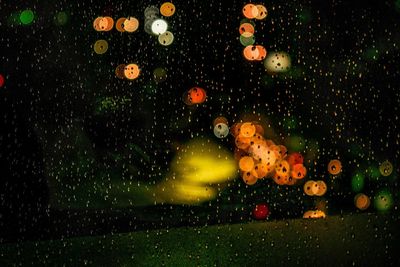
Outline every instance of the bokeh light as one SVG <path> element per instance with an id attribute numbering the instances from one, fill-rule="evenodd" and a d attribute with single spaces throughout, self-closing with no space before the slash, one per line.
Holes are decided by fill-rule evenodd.
<path id="1" fill-rule="evenodd" d="M 29 9 L 22 11 L 19 17 L 20 20 L 22 24 L 27 25 L 31 24 L 34 20 L 35 16 L 33 11 Z"/>
<path id="2" fill-rule="evenodd" d="M 5 82 L 5 78 L 1 73 L 0 75 L 0 88 L 4 86 Z"/>
<path id="3" fill-rule="evenodd" d="M 392 208 L 393 204 L 393 199 L 392 195 L 389 190 L 385 189 L 383 189 L 376 194 L 374 198 L 374 205 L 376 209 L 377 210 L 381 212 L 386 212 L 390 210 Z"/>
<path id="4" fill-rule="evenodd" d="M 108 42 L 105 40 L 97 40 L 94 45 L 94 50 L 96 54 L 103 54 L 107 52 L 108 48 Z"/>
<path id="5" fill-rule="evenodd" d="M 166 21 L 162 19 L 155 19 L 151 24 L 151 29 L 152 33 L 156 35 L 160 35 L 166 32 L 168 28 L 168 25 Z"/>
<path id="6" fill-rule="evenodd" d="M 69 17 L 67 13 L 63 11 L 59 12 L 58 12 L 55 17 L 55 24 L 59 26 L 63 26 L 67 24 L 69 19 Z"/>

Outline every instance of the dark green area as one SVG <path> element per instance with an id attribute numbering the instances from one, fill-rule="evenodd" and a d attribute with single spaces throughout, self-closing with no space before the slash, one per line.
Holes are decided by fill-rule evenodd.
<path id="1" fill-rule="evenodd" d="M 400 247 L 400 232 L 397 225 L 398 215 L 353 214 L 344 216 L 335 216 L 317 220 L 301 219 L 266 222 L 256 222 L 245 224 L 226 225 L 192 228 L 179 228 L 89 237 L 74 238 L 70 239 L 2 245 L 0 249 L 1 258 L 0 265 L 5 266 L 19 265 L 24 266 L 127 266 L 256 266 L 290 266 L 294 265 L 311 266 L 384 266 L 388 263 L 396 265 L 400 262 L 395 253 Z M 376 238 L 377 233 L 381 234 Z"/>

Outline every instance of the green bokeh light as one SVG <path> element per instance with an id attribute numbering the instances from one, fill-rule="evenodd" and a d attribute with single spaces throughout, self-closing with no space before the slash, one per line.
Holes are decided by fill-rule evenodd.
<path id="1" fill-rule="evenodd" d="M 357 173 L 353 175 L 352 180 L 352 190 L 357 193 L 361 192 L 362 191 L 364 187 L 365 177 L 362 173 L 357 172 Z"/>
<path id="2" fill-rule="evenodd" d="M 376 166 L 373 165 L 369 166 L 366 170 L 366 174 L 368 178 L 372 181 L 379 181 L 380 179 L 381 174 L 380 173 L 379 168 Z"/>
<path id="3" fill-rule="evenodd" d="M 384 189 L 380 191 L 375 195 L 374 202 L 375 207 L 378 211 L 383 212 L 389 211 L 392 208 L 393 204 L 393 199 L 392 194 L 386 189 Z"/>
<path id="4" fill-rule="evenodd" d="M 299 14 L 299 20 L 304 23 L 308 23 L 312 20 L 312 16 L 310 10 L 307 9 L 303 9 Z"/>
<path id="5" fill-rule="evenodd" d="M 255 39 L 254 35 L 250 36 L 251 37 L 246 37 L 242 35 L 240 37 L 240 41 L 243 46 L 253 45 L 255 43 Z"/>
<path id="6" fill-rule="evenodd" d="M 55 24 L 61 26 L 65 25 L 68 21 L 68 15 L 67 13 L 62 11 L 63 12 L 58 12 L 55 17 Z"/>
<path id="7" fill-rule="evenodd" d="M 285 117 L 283 121 L 283 124 L 285 128 L 285 130 L 293 130 L 297 128 L 297 121 L 295 117 L 291 116 L 289 117 Z"/>
<path id="8" fill-rule="evenodd" d="M 286 138 L 285 142 L 286 146 L 287 147 L 289 151 L 303 151 L 305 147 L 305 140 L 300 136 L 293 136 Z"/>
<path id="9" fill-rule="evenodd" d="M 22 11 L 19 17 L 22 24 L 27 25 L 31 24 L 33 21 L 35 16 L 34 15 L 33 11 L 28 9 L 23 11 Z"/>
<path id="10" fill-rule="evenodd" d="M 379 52 L 378 49 L 374 48 L 368 48 L 364 53 L 364 58 L 368 60 L 377 60 L 379 56 Z"/>
<path id="11" fill-rule="evenodd" d="M 395 4 L 395 9 L 400 12 L 400 0 L 396 0 L 394 4 Z"/>

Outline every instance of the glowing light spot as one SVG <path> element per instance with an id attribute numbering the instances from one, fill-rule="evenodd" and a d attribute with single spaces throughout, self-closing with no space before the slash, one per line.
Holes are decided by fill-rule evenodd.
<path id="1" fill-rule="evenodd" d="M 357 173 L 353 175 L 351 183 L 352 188 L 353 192 L 355 192 L 357 193 L 362 191 L 364 187 L 365 176 L 361 173 L 357 172 Z"/>
<path id="2" fill-rule="evenodd" d="M 316 182 L 318 187 L 318 189 L 316 193 L 315 194 L 315 195 L 320 196 L 324 196 L 327 191 L 327 186 L 325 182 L 321 180 L 320 180 Z M 315 193 L 315 190 L 314 191 Z"/>
<path id="3" fill-rule="evenodd" d="M 251 35 L 247 37 L 246 36 L 245 34 L 244 34 L 240 36 L 240 43 L 244 46 L 246 47 L 247 46 L 253 45 L 255 43 L 255 39 L 254 35 Z"/>
<path id="4" fill-rule="evenodd" d="M 167 71 L 163 68 L 159 67 L 159 68 L 154 69 L 153 73 L 153 77 L 156 82 L 159 83 L 164 82 L 167 78 Z"/>
<path id="5" fill-rule="evenodd" d="M 258 9 L 256 5 L 252 4 L 247 4 L 243 7 L 242 12 L 243 14 L 246 18 L 251 19 L 256 18 L 258 15 L 259 10 Z"/>
<path id="6" fill-rule="evenodd" d="M 366 195 L 362 193 L 358 193 L 354 198 L 354 203 L 357 208 L 361 210 L 366 210 L 370 205 L 370 198 Z"/>
<path id="7" fill-rule="evenodd" d="M 243 123 L 240 128 L 240 135 L 242 135 L 244 137 L 251 137 L 255 134 L 256 130 L 255 125 L 253 123 L 247 122 L 245 123 Z"/>
<path id="8" fill-rule="evenodd" d="M 393 200 L 392 195 L 388 190 L 384 189 L 377 193 L 374 198 L 374 205 L 377 210 L 381 212 L 386 212 L 390 210 L 392 208 L 393 204 Z"/>
<path id="9" fill-rule="evenodd" d="M 250 46 L 246 46 L 243 51 L 243 54 L 246 60 L 251 61 L 252 61 L 256 60 L 259 56 L 259 51 L 255 45 L 248 45 Z"/>
<path id="10" fill-rule="evenodd" d="M 213 129 L 214 135 L 218 138 L 224 138 L 228 136 L 229 132 L 229 128 L 227 124 L 220 122 L 222 123 L 217 123 L 214 127 L 214 131 Z"/>
<path id="11" fill-rule="evenodd" d="M 125 32 L 124 27 L 124 23 L 126 20 L 126 18 L 124 17 L 119 18 L 116 22 L 115 25 L 116 30 L 120 32 Z"/>
<path id="12" fill-rule="evenodd" d="M 342 165 L 340 161 L 336 159 L 332 160 L 328 163 L 328 172 L 333 175 L 338 175 L 342 170 Z"/>
<path id="13" fill-rule="evenodd" d="M 67 13 L 62 11 L 63 12 L 58 12 L 55 17 L 55 24 L 59 26 L 63 26 L 67 24 L 69 18 Z"/>
<path id="14" fill-rule="evenodd" d="M 316 195 L 314 194 L 318 193 L 318 183 L 312 180 L 309 180 L 304 184 L 303 189 L 306 195 L 311 196 Z"/>
<path id="15" fill-rule="evenodd" d="M 167 31 L 158 36 L 158 40 L 160 44 L 164 46 L 168 46 L 172 44 L 174 40 L 174 36 L 172 32 L 168 31 Z"/>
<path id="16" fill-rule="evenodd" d="M 96 54 L 103 54 L 107 52 L 108 48 L 108 44 L 106 40 L 99 40 L 95 42 L 94 46 L 94 50 Z"/>
<path id="17" fill-rule="evenodd" d="M 3 75 L 1 73 L 0 76 L 0 88 L 4 86 L 5 82 L 5 79 Z"/>
<path id="18" fill-rule="evenodd" d="M 269 206 L 265 203 L 261 203 L 256 205 L 253 211 L 253 218 L 257 220 L 265 220 L 268 216 L 270 212 L 269 210 Z"/>
<path id="19" fill-rule="evenodd" d="M 325 212 L 324 212 L 320 210 L 309 210 L 311 211 L 307 211 L 303 214 L 303 218 L 308 219 L 314 219 L 325 218 L 326 216 Z"/>
<path id="20" fill-rule="evenodd" d="M 134 80 L 134 79 L 138 78 L 139 74 L 140 74 L 140 70 L 137 64 L 132 63 L 125 66 L 124 72 L 124 76 L 128 79 L 130 80 Z"/>
<path id="21" fill-rule="evenodd" d="M 33 21 L 35 16 L 33 11 L 28 9 L 23 11 L 22 11 L 19 17 L 22 24 L 27 25 L 31 24 Z"/>
<path id="22" fill-rule="evenodd" d="M 264 62 L 264 66 L 266 70 L 270 73 L 280 73 L 285 72 L 289 70 L 291 66 L 291 61 L 290 57 L 287 53 L 283 52 L 272 52 L 265 58 Z"/>
<path id="23" fill-rule="evenodd" d="M 261 5 L 256 5 L 257 9 L 258 9 L 258 13 L 256 17 L 254 17 L 258 20 L 262 20 L 266 18 L 268 14 L 268 12 L 265 6 Z"/>
<path id="24" fill-rule="evenodd" d="M 137 18 L 133 17 L 129 17 L 124 21 L 123 26 L 124 31 L 129 32 L 134 32 L 138 29 L 139 25 L 139 22 Z"/>
<path id="25" fill-rule="evenodd" d="M 379 172 L 380 170 L 381 175 L 386 177 L 391 175 L 393 171 L 393 165 L 387 160 L 383 162 L 382 163 L 379 167 Z"/>
<path id="26" fill-rule="evenodd" d="M 155 35 L 159 35 L 165 33 L 167 31 L 168 25 L 166 21 L 162 19 L 157 19 L 153 21 L 151 25 L 151 30 Z"/>
<path id="27" fill-rule="evenodd" d="M 174 14 L 176 9 L 174 4 L 170 2 L 166 2 L 161 5 L 160 10 L 161 15 L 166 16 L 164 17 L 169 17 L 173 15 Z"/>
<path id="28" fill-rule="evenodd" d="M 253 170 L 254 166 L 254 161 L 252 157 L 246 156 L 244 157 L 242 157 L 239 161 L 239 169 L 245 172 L 249 172 Z"/>
<path id="29" fill-rule="evenodd" d="M 115 70 L 116 77 L 120 79 L 124 79 L 125 78 L 124 71 L 126 66 L 125 64 L 121 64 L 117 66 Z"/>

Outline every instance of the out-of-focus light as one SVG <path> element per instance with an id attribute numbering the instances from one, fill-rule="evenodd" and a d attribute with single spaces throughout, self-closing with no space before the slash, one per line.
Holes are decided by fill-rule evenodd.
<path id="1" fill-rule="evenodd" d="M 392 207 L 393 205 L 393 201 L 392 194 L 387 190 L 385 189 L 380 191 L 375 195 L 374 200 L 374 205 L 377 210 L 383 212 L 389 211 Z"/>
<path id="2" fill-rule="evenodd" d="M 165 33 L 167 31 L 168 25 L 166 21 L 162 19 L 157 19 L 152 22 L 151 27 L 152 32 L 156 35 L 159 35 Z"/>
<path id="3" fill-rule="evenodd" d="M 172 169 L 179 173 L 184 181 L 203 184 L 209 184 L 222 183 L 234 179 L 236 172 L 236 164 L 230 152 L 210 142 L 200 139 L 190 142 L 185 150 L 180 152 L 172 165 Z"/>
<path id="4" fill-rule="evenodd" d="M 246 47 L 249 46 L 253 45 L 255 42 L 255 36 L 253 35 L 249 35 L 251 36 L 246 37 L 244 33 L 243 35 L 240 36 L 240 43 L 244 46 Z"/>
<path id="5" fill-rule="evenodd" d="M 255 45 L 248 45 L 250 46 L 246 46 L 243 51 L 243 54 L 246 60 L 251 61 L 252 61 L 256 60 L 259 56 L 259 51 Z"/>
<path id="6" fill-rule="evenodd" d="M 317 196 L 321 196 L 325 195 L 325 194 L 327 191 L 327 186 L 325 182 L 321 180 L 319 180 L 318 182 L 317 180 L 318 191 L 314 194 Z"/>
<path id="7" fill-rule="evenodd" d="M 246 22 L 244 23 L 242 23 L 239 27 L 239 31 L 240 35 L 245 35 L 247 38 L 249 35 L 253 35 L 255 31 L 253 24 Z"/>
<path id="8" fill-rule="evenodd" d="M 164 82 L 167 78 L 167 71 L 163 68 L 159 67 L 159 68 L 154 69 L 153 73 L 153 77 L 155 81 L 159 83 Z"/>
<path id="9" fill-rule="evenodd" d="M 303 138 L 302 137 L 297 135 L 292 135 L 294 136 L 289 136 L 285 138 L 285 146 L 291 151 L 300 151 L 304 150 L 305 146 L 305 142 Z"/>
<path id="10" fill-rule="evenodd" d="M 256 17 L 255 17 L 257 20 L 261 20 L 266 18 L 268 14 L 266 7 L 264 5 L 258 4 L 260 5 L 256 5 L 257 9 L 258 9 L 258 13 Z"/>
<path id="11" fill-rule="evenodd" d="M 354 192 L 358 193 L 362 191 L 364 187 L 365 176 L 362 173 L 358 172 L 354 174 L 352 178 L 351 184 L 353 192 Z"/>
<path id="12" fill-rule="evenodd" d="M 27 25 L 31 24 L 33 21 L 35 16 L 33 11 L 29 9 L 22 11 L 19 17 L 22 24 Z"/>
<path id="13" fill-rule="evenodd" d="M 172 32 L 168 31 L 167 31 L 162 34 L 159 35 L 158 40 L 160 44 L 164 46 L 168 46 L 172 44 L 174 40 L 174 36 Z"/>
<path id="14" fill-rule="evenodd" d="M 213 129 L 214 135 L 218 138 L 224 138 L 228 136 L 229 132 L 229 128 L 227 124 L 220 122 L 222 123 L 219 123 L 214 126 L 214 131 Z"/>
<path id="15" fill-rule="evenodd" d="M 137 18 L 133 17 L 130 17 L 126 19 L 123 24 L 123 27 L 126 32 L 134 32 L 138 29 L 139 25 L 139 22 Z"/>
<path id="16" fill-rule="evenodd" d="M 155 186 L 154 190 L 150 190 L 156 203 L 190 204 L 195 205 L 215 198 L 219 190 L 224 187 L 226 183 L 236 177 L 236 166 L 235 161 L 229 151 L 208 140 L 202 139 L 195 139 L 181 146 L 171 164 L 171 170 L 165 181 Z"/>
<path id="17" fill-rule="evenodd" d="M 267 55 L 267 52 L 264 46 L 260 45 L 256 45 L 257 48 L 259 52 L 259 55 L 256 60 L 261 61 L 265 59 Z"/>
<path id="18" fill-rule="evenodd" d="M 311 211 L 307 211 L 303 214 L 303 218 L 308 219 L 312 219 L 325 218 L 326 216 L 326 215 L 323 211 L 319 210 L 309 210 Z"/>
<path id="19" fill-rule="evenodd" d="M 137 79 L 140 73 L 140 70 L 137 64 L 132 63 L 127 65 L 126 64 L 124 71 L 124 75 L 127 79 L 132 80 Z"/>
<path id="20" fill-rule="evenodd" d="M 62 12 L 58 12 L 55 17 L 55 24 L 59 26 L 65 26 L 63 25 L 67 24 L 68 20 L 68 14 L 66 12 L 60 11 Z"/>
<path id="21" fill-rule="evenodd" d="M 290 57 L 287 53 L 283 52 L 270 52 L 264 61 L 264 66 L 267 71 L 271 73 L 280 73 L 285 72 L 289 70 L 291 66 L 291 61 Z"/>
<path id="22" fill-rule="evenodd" d="M 120 32 L 125 32 L 124 27 L 124 22 L 125 22 L 127 18 L 123 17 L 120 18 L 116 21 L 115 26 L 116 30 Z"/>
<path id="23" fill-rule="evenodd" d="M 146 18 L 153 15 L 157 15 L 159 14 L 159 10 L 156 6 L 152 5 L 153 6 L 146 7 L 144 11 L 144 14 Z"/>
<path id="24" fill-rule="evenodd" d="M 253 170 L 254 166 L 254 161 L 252 157 L 248 156 L 243 156 L 239 161 L 239 169 L 244 172 L 249 172 Z"/>
<path id="25" fill-rule="evenodd" d="M 185 92 L 183 96 L 183 101 L 188 105 L 201 104 L 206 100 L 207 96 L 206 91 L 202 88 L 198 87 L 194 87 Z"/>
<path id="26" fill-rule="evenodd" d="M 0 88 L 4 86 L 5 82 L 5 79 L 3 75 L 1 73 L 0 76 Z"/>
<path id="27" fill-rule="evenodd" d="M 261 203 L 256 205 L 253 211 L 253 218 L 255 218 L 257 220 L 265 220 L 268 216 L 270 212 L 269 210 L 269 206 L 265 203 Z"/>
<path id="28" fill-rule="evenodd" d="M 99 40 L 95 42 L 94 46 L 94 50 L 96 54 L 104 54 L 108 49 L 108 44 L 106 40 Z"/>
<path id="29" fill-rule="evenodd" d="M 354 203 L 357 208 L 361 210 L 366 210 L 370 205 L 370 198 L 366 195 L 362 193 L 358 193 L 354 198 Z"/>
<path id="30" fill-rule="evenodd" d="M 125 64 L 121 64 L 117 66 L 115 70 L 116 77 L 120 79 L 124 79 L 125 77 L 124 73 L 126 65 Z"/>
<path id="31" fill-rule="evenodd" d="M 318 183 L 313 180 L 309 180 L 304 184 L 303 189 L 306 195 L 311 196 L 316 195 L 314 194 L 318 193 Z"/>
<path id="32" fill-rule="evenodd" d="M 170 2 L 166 2 L 161 5 L 160 10 L 161 15 L 166 16 L 164 17 L 169 17 L 173 15 L 174 14 L 176 9 L 174 4 Z"/>
<path id="33" fill-rule="evenodd" d="M 300 163 L 301 164 L 297 164 L 293 165 L 291 172 L 291 177 L 295 179 L 302 179 L 306 176 L 307 172 L 307 170 L 304 165 Z"/>
<path id="34" fill-rule="evenodd" d="M 379 165 L 379 170 L 381 174 L 381 175 L 386 177 L 391 175 L 393 171 L 393 167 L 392 163 L 387 160 L 383 162 L 382 162 L 380 166 Z"/>
<path id="35" fill-rule="evenodd" d="M 259 13 L 257 6 L 253 4 L 247 4 L 243 7 L 242 12 L 243 14 L 246 18 L 251 19 L 256 18 L 258 15 L 258 11 Z"/>
<path id="36" fill-rule="evenodd" d="M 333 159 L 335 160 L 331 160 L 328 164 L 328 166 L 327 168 L 329 173 L 333 175 L 338 175 L 342 170 L 342 166 L 341 162 L 337 159 Z"/>

